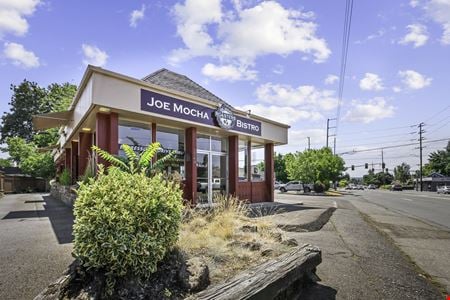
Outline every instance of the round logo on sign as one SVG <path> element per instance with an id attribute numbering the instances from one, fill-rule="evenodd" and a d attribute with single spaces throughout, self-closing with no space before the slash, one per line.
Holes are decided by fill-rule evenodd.
<path id="1" fill-rule="evenodd" d="M 229 129 L 233 128 L 235 124 L 236 118 L 231 111 L 231 110 L 223 105 L 221 105 L 215 112 L 215 116 L 218 123 L 220 127 L 228 130 Z"/>

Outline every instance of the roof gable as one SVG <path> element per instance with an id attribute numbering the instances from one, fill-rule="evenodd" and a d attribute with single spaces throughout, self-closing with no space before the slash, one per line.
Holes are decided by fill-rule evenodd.
<path id="1" fill-rule="evenodd" d="M 156 85 L 184 93 L 204 99 L 210 100 L 219 104 L 225 104 L 229 106 L 229 104 L 224 101 L 201 86 L 186 76 L 171 71 L 164 68 L 159 70 L 146 76 L 142 80 Z"/>

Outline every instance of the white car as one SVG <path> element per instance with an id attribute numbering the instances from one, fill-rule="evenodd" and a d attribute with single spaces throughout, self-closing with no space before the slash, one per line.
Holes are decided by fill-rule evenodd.
<path id="1" fill-rule="evenodd" d="M 282 193 L 290 191 L 305 191 L 303 192 L 308 193 L 311 191 L 311 187 L 299 181 L 291 181 L 283 185 L 282 183 L 279 188 L 279 189 Z"/>
<path id="2" fill-rule="evenodd" d="M 282 184 L 281 182 L 277 181 L 274 182 L 274 187 L 275 189 L 279 189 Z"/>
<path id="3" fill-rule="evenodd" d="M 437 193 L 439 194 L 443 193 L 441 194 L 450 194 L 450 187 L 446 186 L 442 186 L 437 188 Z"/>

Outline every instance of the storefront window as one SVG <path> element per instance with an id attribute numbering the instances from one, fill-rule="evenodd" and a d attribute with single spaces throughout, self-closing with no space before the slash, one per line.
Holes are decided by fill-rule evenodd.
<path id="1" fill-rule="evenodd" d="M 239 180 L 242 181 L 247 181 L 248 179 L 248 163 L 247 165 L 248 159 L 248 143 L 247 141 L 239 140 L 238 156 Z"/>
<path id="2" fill-rule="evenodd" d="M 201 134 L 197 135 L 197 150 L 205 150 L 209 151 L 210 149 L 210 136 L 206 135 L 199 135 Z"/>
<path id="3" fill-rule="evenodd" d="M 166 162 L 165 167 L 165 171 L 170 174 L 176 172 L 180 174 L 182 178 L 185 178 L 184 158 L 185 152 L 185 143 L 184 132 L 183 130 L 164 127 L 158 126 L 156 133 L 156 141 L 161 144 L 161 149 L 157 156 L 158 159 L 162 158 L 170 152 L 175 151 L 176 155 L 171 161 Z"/>
<path id="4" fill-rule="evenodd" d="M 264 165 L 265 161 L 265 157 L 264 144 L 255 143 L 251 143 L 251 177 L 252 181 L 263 181 L 265 180 Z"/>
<path id="5" fill-rule="evenodd" d="M 132 147 L 136 152 L 140 152 L 144 151 L 151 142 L 152 135 L 151 134 L 151 124 L 134 123 L 126 121 L 120 120 L 119 123 L 118 133 L 119 153 L 120 156 L 125 156 L 124 152 L 120 149 L 122 144 L 126 144 Z"/>
<path id="6" fill-rule="evenodd" d="M 198 136 L 197 134 L 197 150 L 203 150 L 217 152 L 227 153 L 228 144 L 227 143 L 227 138 L 225 137 L 218 137 L 206 135 L 199 134 Z"/>

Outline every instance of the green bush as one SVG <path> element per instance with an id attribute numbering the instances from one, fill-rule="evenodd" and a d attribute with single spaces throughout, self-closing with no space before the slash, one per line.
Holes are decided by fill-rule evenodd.
<path id="1" fill-rule="evenodd" d="M 388 190 L 392 188 L 390 187 L 393 186 L 389 184 L 387 185 L 382 185 L 378 188 L 383 189 L 384 189 Z"/>
<path id="2" fill-rule="evenodd" d="M 61 173 L 59 177 L 59 181 L 61 185 L 66 186 L 72 185 L 71 184 L 71 175 L 68 169 L 64 169 Z"/>
<path id="3" fill-rule="evenodd" d="M 121 171 L 117 168 L 111 167 L 105 175 L 101 167 L 97 179 L 90 179 L 88 184 L 81 183 L 78 192 L 78 197 L 74 206 L 75 221 L 74 230 L 74 256 L 79 259 L 84 267 L 100 270 L 108 275 L 117 276 L 132 275 L 147 278 L 156 270 L 157 264 L 174 245 L 177 242 L 182 210 L 182 194 L 179 185 L 164 179 L 160 173 L 149 179 L 143 172 L 132 174 Z"/>
<path id="4" fill-rule="evenodd" d="M 325 190 L 325 186 L 322 182 L 318 181 L 316 181 L 313 186 L 314 191 L 317 193 L 323 193 Z"/>

